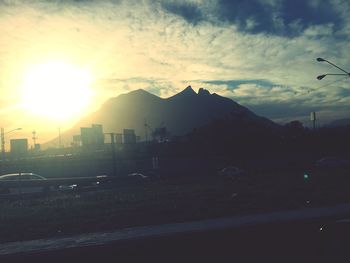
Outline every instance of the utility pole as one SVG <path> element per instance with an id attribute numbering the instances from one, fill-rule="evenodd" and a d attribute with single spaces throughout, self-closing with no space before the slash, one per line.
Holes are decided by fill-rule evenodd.
<path id="1" fill-rule="evenodd" d="M 58 128 L 59 134 L 59 148 L 62 148 L 61 139 L 61 128 L 60 127 Z"/>
<path id="2" fill-rule="evenodd" d="M 144 122 L 145 132 L 145 141 L 148 142 L 148 125 L 146 120 L 146 118 Z"/>
<path id="3" fill-rule="evenodd" d="M 4 134 L 5 136 L 4 132 L 4 128 L 1 127 L 1 144 L 2 158 L 4 161 L 5 157 L 5 141 Z"/>
<path id="4" fill-rule="evenodd" d="M 33 149 L 35 149 L 36 143 L 36 139 L 37 139 L 36 135 L 36 131 L 35 130 L 31 133 L 33 134 L 32 140 L 33 138 Z"/>
<path id="5" fill-rule="evenodd" d="M 317 130 L 316 129 L 316 112 L 311 112 L 310 117 L 310 118 L 313 123 L 313 131 Z"/>
<path id="6" fill-rule="evenodd" d="M 108 134 L 110 135 L 111 143 L 112 159 L 113 175 L 114 176 L 118 175 L 117 174 L 116 167 L 116 159 L 115 142 L 115 138 L 116 134 L 114 133 L 106 133 L 104 134 Z"/>
<path id="7" fill-rule="evenodd" d="M 5 149 L 5 134 L 11 133 L 11 132 L 19 130 L 23 129 L 22 128 L 18 128 L 8 131 L 5 133 L 4 129 L 5 128 L 1 127 L 1 145 L 2 157 L 4 161 L 6 156 Z"/>

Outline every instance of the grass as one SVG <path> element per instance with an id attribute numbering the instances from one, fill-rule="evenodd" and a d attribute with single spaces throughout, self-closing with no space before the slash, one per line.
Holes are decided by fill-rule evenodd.
<path id="1" fill-rule="evenodd" d="M 175 178 L 159 181 L 140 182 L 132 185 L 128 185 L 88 192 L 62 193 L 52 193 L 46 196 L 0 201 L 0 243 L 4 242 L 61 236 L 99 231 L 107 231 L 127 227 L 156 224 L 181 222 L 211 218 L 263 212 L 302 207 L 313 205 L 317 206 L 341 202 L 350 201 L 349 180 L 345 177 L 340 177 L 336 180 L 322 179 L 305 182 L 298 174 L 285 172 L 284 174 L 257 174 L 238 179 L 227 179 L 212 177 Z M 306 203 L 307 199 L 312 202 Z"/>

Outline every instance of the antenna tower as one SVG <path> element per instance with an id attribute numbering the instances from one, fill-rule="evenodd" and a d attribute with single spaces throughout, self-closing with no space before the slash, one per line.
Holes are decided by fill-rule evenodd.
<path id="1" fill-rule="evenodd" d="M 32 133 L 33 136 L 32 136 L 34 148 L 35 148 L 37 137 L 36 136 L 36 132 L 35 129 Z"/>

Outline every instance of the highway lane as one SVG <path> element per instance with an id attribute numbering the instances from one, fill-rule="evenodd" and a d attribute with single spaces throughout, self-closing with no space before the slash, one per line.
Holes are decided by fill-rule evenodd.
<path id="1" fill-rule="evenodd" d="M 350 218 L 350 203 L 327 207 L 309 208 L 235 217 L 231 217 L 173 224 L 128 228 L 115 231 L 100 233 L 94 233 L 67 237 L 0 244 L 0 258 L 6 262 L 21 262 L 26 259 L 32 259 L 39 263 L 54 259 L 58 261 L 70 259 L 84 260 L 88 259 L 98 262 L 112 258 L 143 260 L 160 262 L 176 260 L 186 262 L 190 259 L 196 261 L 210 259 L 219 262 L 236 259 L 242 262 L 336 262 L 331 260 L 350 259 L 347 255 L 347 247 L 342 245 L 349 244 L 350 224 L 345 219 L 339 225 L 337 220 Z"/>

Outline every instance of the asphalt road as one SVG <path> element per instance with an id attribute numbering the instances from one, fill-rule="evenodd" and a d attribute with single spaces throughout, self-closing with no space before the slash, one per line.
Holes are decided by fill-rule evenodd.
<path id="1" fill-rule="evenodd" d="M 184 223 L 130 228 L 111 232 L 97 233 L 61 238 L 8 243 L 0 245 L 0 262 L 112 262 L 136 261 L 141 262 L 282 262 L 350 262 L 350 256 L 348 252 L 350 247 L 350 220 L 350 204 L 342 204 L 337 206 L 318 208 L 311 208 L 237 217 L 215 219 Z"/>

